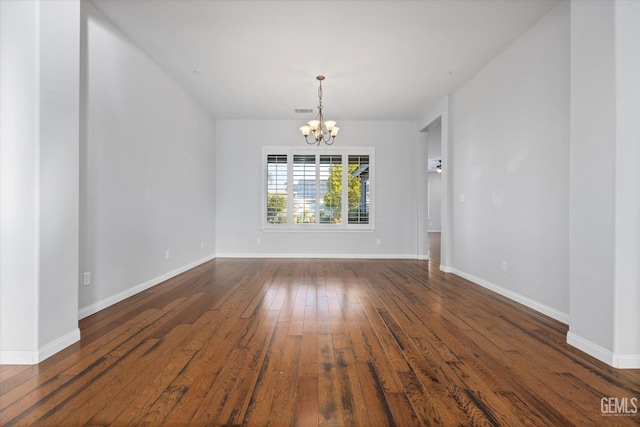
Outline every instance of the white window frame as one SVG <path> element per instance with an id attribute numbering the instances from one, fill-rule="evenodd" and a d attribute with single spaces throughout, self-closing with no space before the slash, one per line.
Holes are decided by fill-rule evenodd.
<path id="1" fill-rule="evenodd" d="M 330 147 L 300 148 L 284 146 L 286 147 L 263 147 L 261 159 L 262 163 L 261 218 L 262 229 L 266 231 L 369 231 L 375 230 L 375 150 L 371 147 L 354 147 L 336 148 Z M 346 192 L 348 188 L 348 173 L 342 173 L 343 200 L 342 205 L 342 215 L 343 221 L 339 224 L 323 224 L 318 221 L 314 223 L 293 223 L 293 202 L 293 161 L 294 155 L 312 155 L 316 155 L 316 165 L 317 167 L 320 155 L 342 155 L 343 171 L 348 171 L 348 159 L 350 155 L 369 155 L 369 219 L 368 224 L 348 224 L 348 217 L 348 200 Z M 275 224 L 267 223 L 268 155 L 287 155 L 287 223 Z M 316 173 L 316 180 L 320 179 L 318 169 Z M 316 194 L 320 186 L 316 185 Z M 319 200 L 318 195 L 315 200 Z"/>

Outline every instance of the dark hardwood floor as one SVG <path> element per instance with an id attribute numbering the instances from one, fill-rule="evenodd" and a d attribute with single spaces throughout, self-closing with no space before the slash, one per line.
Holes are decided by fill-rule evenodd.
<path id="1" fill-rule="evenodd" d="M 640 425 L 640 413 L 617 416 L 602 414 L 602 398 L 614 398 L 628 403 L 627 410 L 632 411 L 631 398 L 640 399 L 640 370 L 616 370 L 565 344 L 566 326 L 456 276 L 440 272 L 436 246 L 431 260 L 259 259 L 216 259 L 80 321 L 82 340 L 36 366 L 0 366 L 0 425 L 207 425 L 296 426 L 528 425 L 551 426 Z"/>

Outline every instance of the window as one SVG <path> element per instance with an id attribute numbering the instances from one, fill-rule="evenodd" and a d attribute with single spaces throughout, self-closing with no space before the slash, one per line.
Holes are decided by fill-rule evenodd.
<path id="1" fill-rule="evenodd" d="M 320 222 L 326 224 L 338 224 L 342 223 L 342 214 L 341 210 L 342 202 L 342 155 L 319 155 L 320 166 L 319 167 L 320 199 L 322 203 L 321 210 Z"/>
<path id="2" fill-rule="evenodd" d="M 369 218 L 370 194 L 369 166 L 370 160 L 368 155 L 348 155 L 349 173 L 349 203 L 348 218 L 349 224 L 368 224 Z"/>
<path id="3" fill-rule="evenodd" d="M 287 155 L 269 155 L 267 162 L 268 167 L 267 180 L 267 223 L 272 224 L 281 224 L 287 222 L 287 190 L 286 186 L 288 175 Z"/>
<path id="4" fill-rule="evenodd" d="M 342 229 L 373 229 L 372 174 L 373 149 L 343 149 L 339 150 L 311 149 L 297 149 L 289 148 L 265 148 L 263 157 L 266 161 L 266 180 L 263 187 L 265 189 L 263 202 L 264 210 L 263 224 L 265 229 L 295 230 Z"/>
<path id="5" fill-rule="evenodd" d="M 301 155 L 293 154 L 293 222 L 297 224 L 304 223 L 315 223 L 317 215 L 316 161 L 315 155 Z"/>

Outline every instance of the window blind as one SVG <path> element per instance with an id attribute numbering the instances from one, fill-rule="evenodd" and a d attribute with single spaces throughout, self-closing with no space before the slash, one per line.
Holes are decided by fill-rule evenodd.
<path id="1" fill-rule="evenodd" d="M 349 173 L 349 183 L 350 181 L 348 220 L 348 224 L 369 224 L 370 195 L 370 182 L 369 177 L 370 161 L 368 155 L 348 155 Z"/>
<path id="2" fill-rule="evenodd" d="M 267 223 L 272 224 L 287 224 L 287 189 L 288 169 L 287 154 L 281 154 L 279 155 L 268 155 L 267 160 Z"/>

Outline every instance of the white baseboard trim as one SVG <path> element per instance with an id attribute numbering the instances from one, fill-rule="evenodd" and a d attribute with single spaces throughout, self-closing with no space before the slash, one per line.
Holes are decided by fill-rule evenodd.
<path id="1" fill-rule="evenodd" d="M 0 351 L 0 364 L 5 365 L 34 365 L 43 361 L 54 354 L 75 343 L 80 340 L 80 329 L 76 327 L 76 329 L 34 351 Z"/>
<path id="2" fill-rule="evenodd" d="M 611 366 L 621 369 L 640 369 L 640 354 L 614 354 L 614 364 Z"/>
<path id="3" fill-rule="evenodd" d="M 616 354 L 605 348 L 569 331 L 567 334 L 567 343 L 595 358 L 615 368 L 622 369 L 640 369 L 640 354 Z"/>
<path id="4" fill-rule="evenodd" d="M 61 337 L 49 343 L 44 346 L 39 350 L 38 363 L 46 359 L 54 354 L 75 343 L 81 340 L 81 336 L 80 329 L 76 327 L 76 329 Z"/>
<path id="5" fill-rule="evenodd" d="M 98 312 L 110 306 L 126 299 L 141 292 L 167 280 L 206 262 L 216 258 L 216 255 L 211 255 L 164 274 L 160 276 L 135 286 L 109 297 L 87 306 L 80 308 L 78 314 L 79 319 L 82 319 Z"/>
<path id="6" fill-rule="evenodd" d="M 442 264 L 441 263 L 439 267 L 440 271 L 447 273 L 451 273 L 453 272 L 453 268 L 446 266 Z"/>
<path id="7" fill-rule="evenodd" d="M 352 254 L 312 254 L 290 253 L 217 253 L 216 258 L 285 258 L 308 259 L 336 259 L 340 258 L 347 259 L 418 259 L 417 254 Z"/>
<path id="8" fill-rule="evenodd" d="M 539 302 L 497 285 L 454 268 L 453 268 L 451 272 L 459 276 L 490 290 L 528 307 L 565 324 L 569 325 L 569 315 Z"/>
<path id="9" fill-rule="evenodd" d="M 2 350 L 0 353 L 0 365 L 33 365 L 38 363 L 39 354 L 39 350 L 27 351 L 20 351 Z"/>

